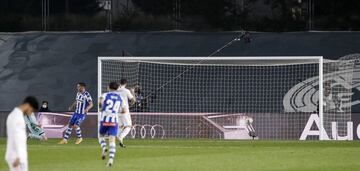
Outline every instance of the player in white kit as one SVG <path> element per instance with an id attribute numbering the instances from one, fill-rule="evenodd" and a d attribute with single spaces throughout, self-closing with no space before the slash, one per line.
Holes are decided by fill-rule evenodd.
<path id="1" fill-rule="evenodd" d="M 131 130 L 132 126 L 132 122 L 129 110 L 129 100 L 131 104 L 134 104 L 135 102 L 135 98 L 134 96 L 129 89 L 126 88 L 127 82 L 127 80 L 125 79 L 121 79 L 120 82 L 120 86 L 118 90 L 118 92 L 120 95 L 122 99 L 127 112 L 123 113 L 120 114 L 119 118 L 120 122 L 119 126 L 121 127 L 120 132 L 118 138 L 119 141 L 119 145 L 124 148 L 125 148 L 125 144 L 124 146 L 123 140 L 126 136 Z"/>
<path id="2" fill-rule="evenodd" d="M 30 115 L 34 112 L 38 110 L 39 105 L 37 99 L 31 96 L 27 96 L 24 100 L 20 106 L 14 108 L 12 112 L 8 116 L 6 121 L 7 135 L 7 142 L 5 158 L 8 164 L 10 171 L 28 171 L 28 163 L 27 144 L 26 125 L 24 119 L 24 115 Z"/>

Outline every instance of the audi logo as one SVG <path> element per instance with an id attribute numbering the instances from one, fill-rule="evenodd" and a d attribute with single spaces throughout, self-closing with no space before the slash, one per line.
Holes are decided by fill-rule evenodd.
<path id="1" fill-rule="evenodd" d="M 157 124 L 153 125 L 146 124 L 142 125 L 135 124 L 134 126 L 133 124 L 130 134 L 131 134 L 131 138 L 136 138 L 137 131 L 139 128 L 140 137 L 143 139 L 147 137 L 148 135 L 149 132 L 150 134 L 150 136 L 152 139 L 155 138 L 156 135 L 160 135 L 160 137 L 162 140 L 165 136 L 165 132 L 162 125 Z M 151 131 L 148 132 L 148 130 L 149 130 Z"/>

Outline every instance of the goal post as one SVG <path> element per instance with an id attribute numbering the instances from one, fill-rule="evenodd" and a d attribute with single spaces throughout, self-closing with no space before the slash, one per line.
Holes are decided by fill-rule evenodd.
<path id="1" fill-rule="evenodd" d="M 323 69 L 323 57 L 319 57 L 318 59 L 319 61 L 318 66 L 319 70 L 319 77 L 318 75 L 319 83 L 319 87 L 318 85 L 319 91 L 318 90 L 319 105 L 318 103 L 319 107 L 318 111 L 319 119 L 319 126 L 320 124 L 319 132 L 320 130 L 319 140 L 324 140 L 324 129 L 322 129 L 323 125 L 323 120 L 324 116 L 323 111 L 323 84 L 323 74 L 324 76 Z"/>
<path id="2" fill-rule="evenodd" d="M 135 138 L 209 138 L 232 139 L 299 139 L 304 133 L 310 119 L 314 114 L 318 117 L 314 123 L 310 125 L 311 130 L 306 139 L 337 139 L 337 135 L 344 136 L 347 132 L 344 122 L 351 120 L 351 107 L 343 107 L 339 110 L 339 103 L 344 104 L 341 100 L 336 102 L 335 107 L 329 107 L 329 103 L 325 102 L 329 93 L 343 96 L 352 93 L 349 89 L 338 87 L 339 81 L 345 84 L 351 83 L 353 62 L 350 60 L 342 61 L 324 60 L 322 56 L 296 56 L 282 57 L 267 56 L 263 57 L 98 57 L 98 97 L 106 91 L 107 84 L 111 81 L 118 81 L 122 78 L 128 79 L 128 87 L 136 91 L 137 103 L 130 108 L 133 119 L 133 127 L 130 137 Z M 337 134 L 331 133 L 333 122 L 338 122 Z M 331 84 L 331 90 L 324 90 L 324 82 Z M 342 79 L 336 79 L 340 75 Z"/>

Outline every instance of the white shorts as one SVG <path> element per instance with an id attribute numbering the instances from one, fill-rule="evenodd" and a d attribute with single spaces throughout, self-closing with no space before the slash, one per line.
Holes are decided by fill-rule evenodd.
<path id="1" fill-rule="evenodd" d="M 9 167 L 9 171 L 28 171 L 28 164 L 26 163 L 20 163 L 20 166 L 16 167 L 13 167 L 13 162 L 8 162 L 10 161 L 7 162 Z"/>
<path id="2" fill-rule="evenodd" d="M 130 113 L 126 113 L 124 114 L 120 114 L 119 117 L 120 125 L 118 125 L 124 127 L 128 126 L 132 126 L 132 122 L 131 118 Z"/>

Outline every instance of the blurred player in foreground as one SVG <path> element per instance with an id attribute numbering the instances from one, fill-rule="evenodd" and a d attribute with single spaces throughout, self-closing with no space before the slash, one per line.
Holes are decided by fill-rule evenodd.
<path id="1" fill-rule="evenodd" d="M 24 117 L 26 125 L 29 131 L 28 138 L 35 138 L 41 140 L 47 140 L 47 138 L 44 131 L 38 123 L 34 114 L 33 112 L 31 115 L 25 115 Z"/>
<path id="2" fill-rule="evenodd" d="M 90 93 L 86 91 L 86 84 L 84 83 L 78 83 L 77 86 L 77 90 L 78 92 L 76 96 L 76 99 L 69 108 L 69 112 L 70 111 L 76 106 L 75 112 L 72 116 L 69 121 L 67 130 L 66 130 L 62 140 L 57 144 L 67 144 L 69 138 L 74 127 L 76 129 L 77 139 L 75 143 L 75 144 L 79 144 L 81 143 L 83 139 L 82 138 L 80 125 L 85 119 L 88 112 L 93 106 L 93 102 Z"/>
<path id="3" fill-rule="evenodd" d="M 126 136 L 131 130 L 132 126 L 132 122 L 129 110 L 129 100 L 132 105 L 134 104 L 136 100 L 132 92 L 126 88 L 127 82 L 127 80 L 125 79 L 121 79 L 120 82 L 120 86 L 118 90 L 118 92 L 120 95 L 123 101 L 126 111 L 127 112 L 121 113 L 119 119 L 120 117 L 121 128 L 122 126 L 120 133 L 118 137 L 119 143 L 120 146 L 124 148 L 126 147 L 123 142 L 123 140 Z"/>
<path id="4" fill-rule="evenodd" d="M 31 96 L 27 96 L 24 100 L 20 106 L 14 108 L 12 112 L 8 115 L 6 123 L 7 133 L 7 143 L 5 159 L 7 161 L 10 171 L 27 171 L 28 169 L 27 144 L 26 128 L 24 118 L 25 115 L 30 115 L 34 112 L 38 110 L 38 106 L 39 106 L 38 102 L 36 98 Z"/>
<path id="5" fill-rule="evenodd" d="M 103 161 L 106 157 L 107 147 L 104 136 L 108 135 L 109 137 L 109 160 L 107 166 L 111 167 L 113 165 L 113 161 L 116 151 L 116 145 L 115 143 L 116 137 L 118 133 L 118 119 L 120 112 L 125 113 L 127 112 L 125 106 L 124 107 L 124 102 L 121 97 L 116 91 L 118 89 L 119 85 L 115 82 L 110 82 L 108 88 L 109 92 L 102 95 L 99 100 L 99 107 L 101 110 L 101 117 L 99 133 L 99 142 L 101 146 L 102 150 L 102 157 Z"/>

